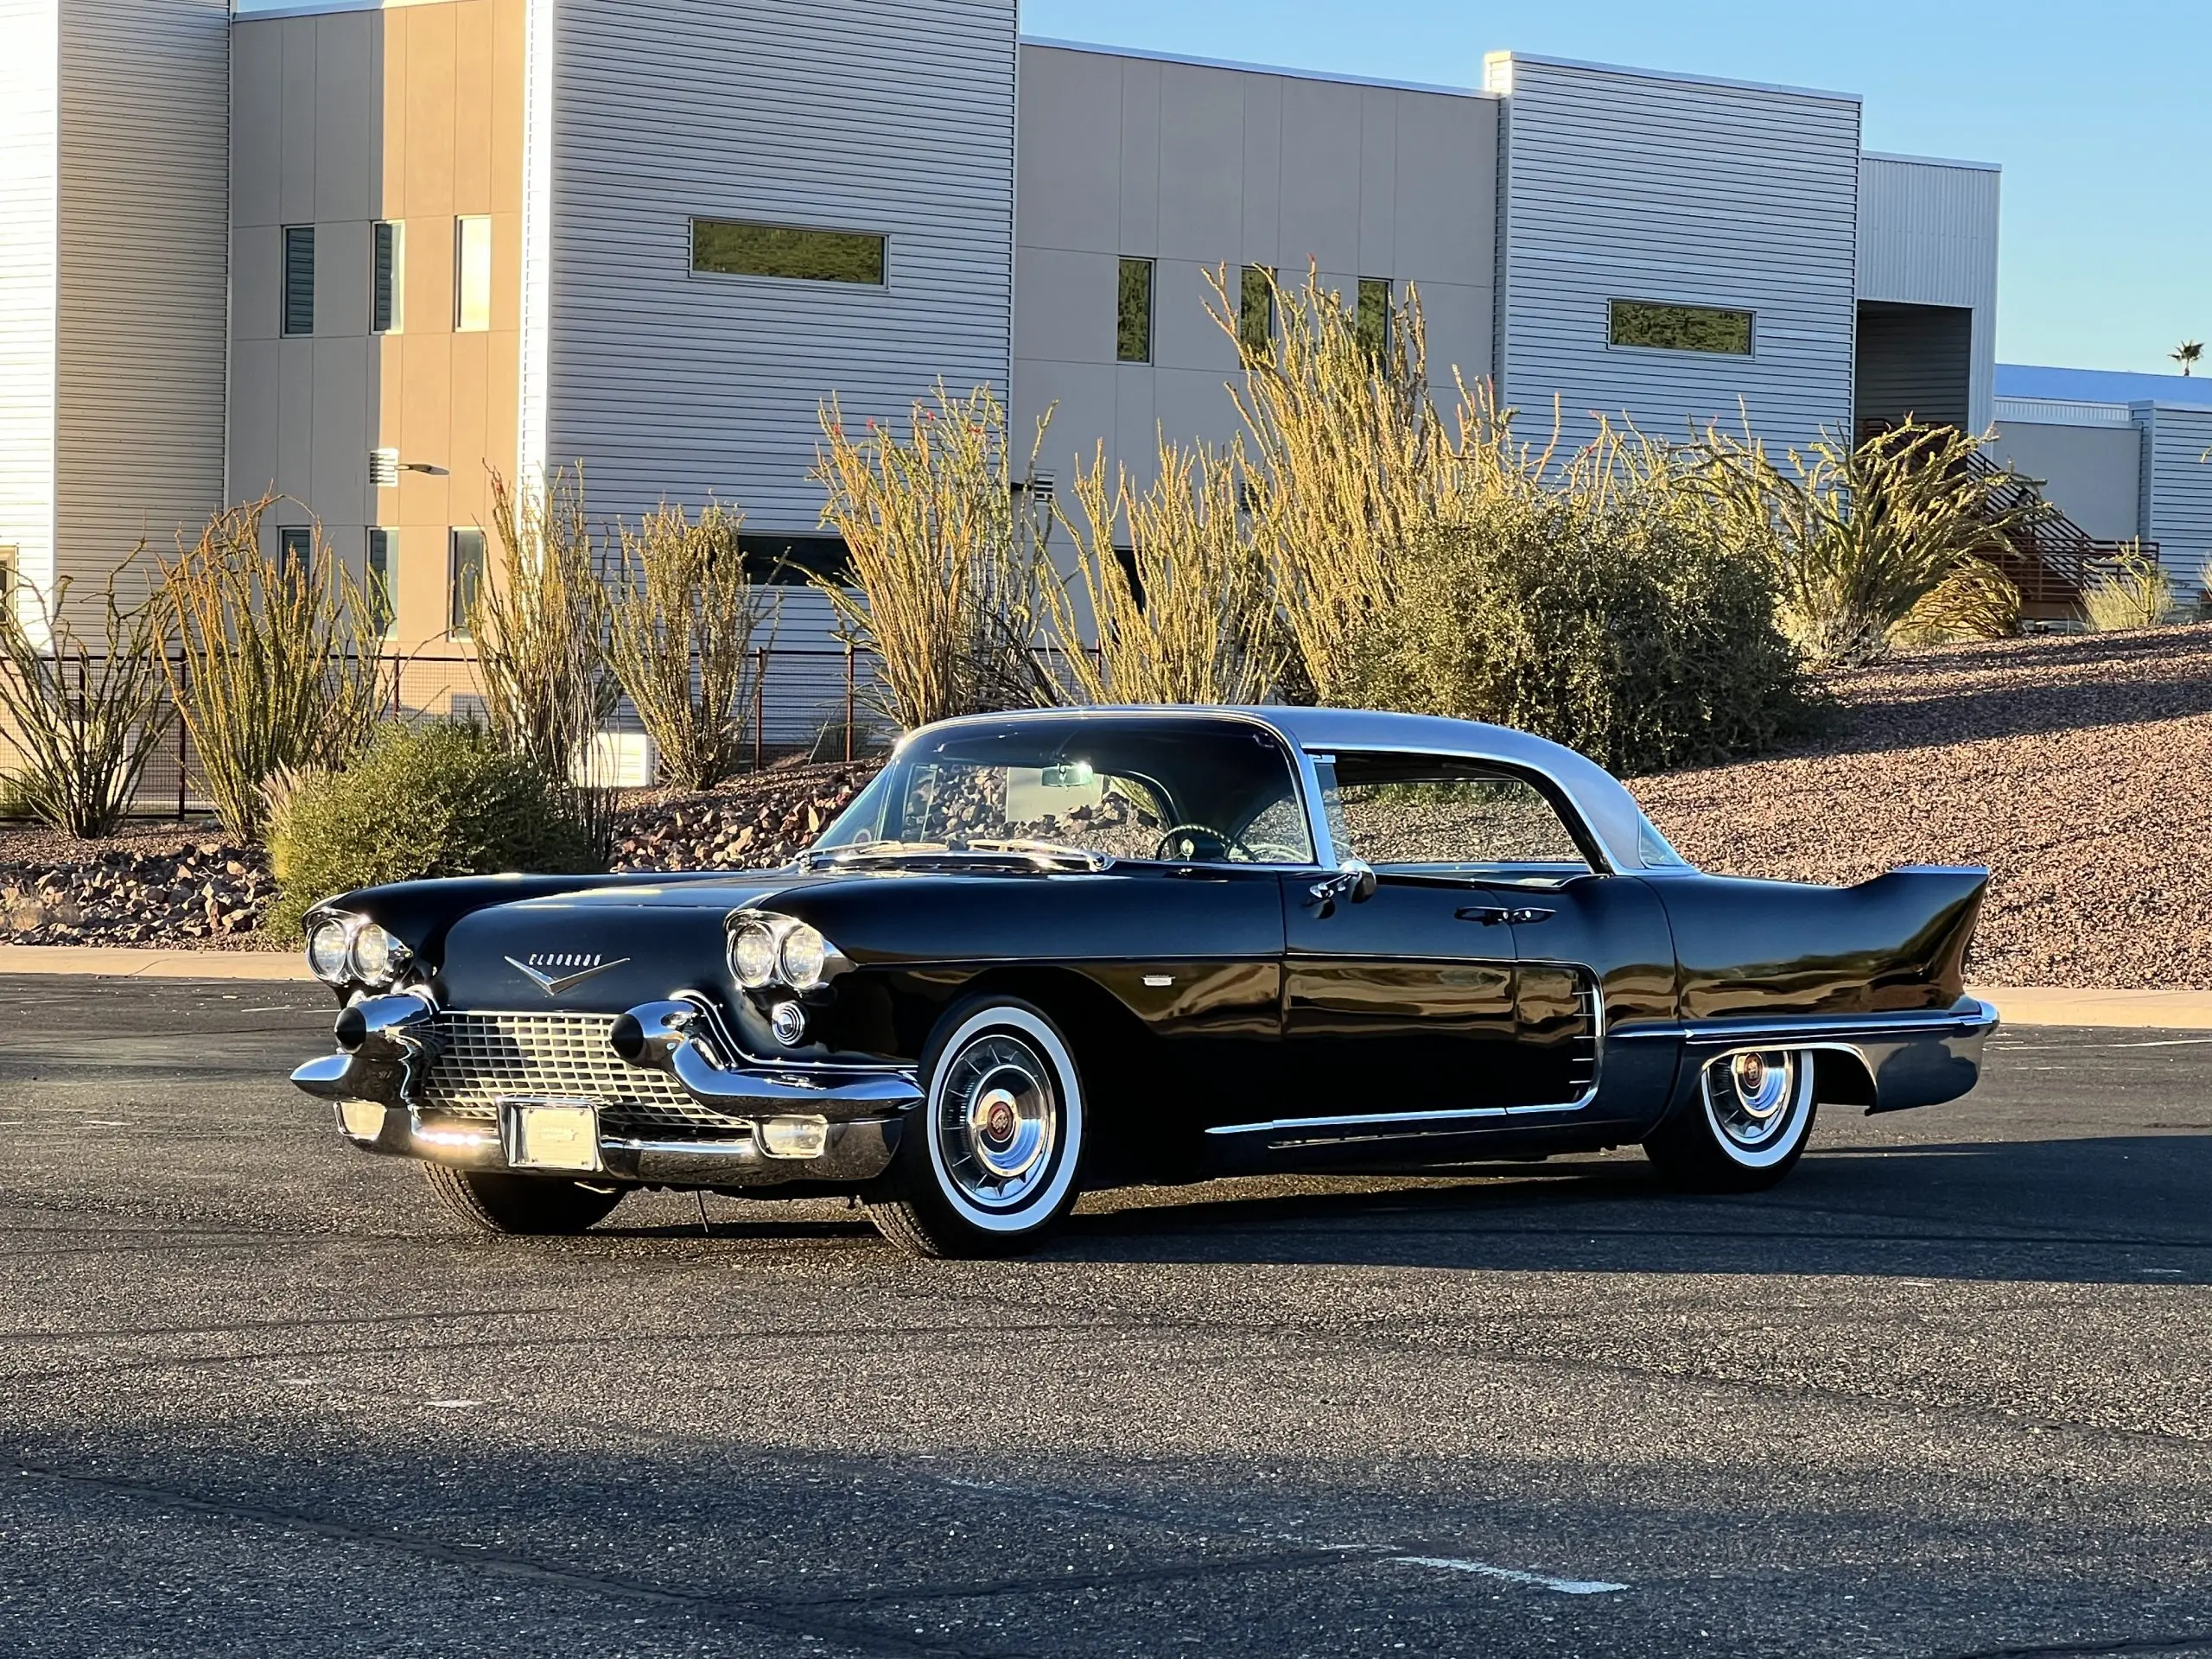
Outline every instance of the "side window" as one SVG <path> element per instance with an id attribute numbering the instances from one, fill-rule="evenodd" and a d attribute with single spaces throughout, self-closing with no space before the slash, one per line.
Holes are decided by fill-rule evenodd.
<path id="1" fill-rule="evenodd" d="M 1348 852 L 1381 870 L 1440 874 L 1560 874 L 1587 871 L 1592 867 L 1573 832 L 1549 798 L 1529 780 L 1503 769 L 1451 757 L 1343 753 L 1315 758 L 1332 838 L 1340 852 Z"/>

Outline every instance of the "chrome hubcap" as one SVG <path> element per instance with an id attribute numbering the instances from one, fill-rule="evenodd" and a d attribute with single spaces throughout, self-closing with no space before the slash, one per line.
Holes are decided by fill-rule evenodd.
<path id="1" fill-rule="evenodd" d="M 1791 1052 L 1743 1053 L 1707 1070 L 1706 1086 L 1714 1123 L 1731 1141 L 1746 1149 L 1761 1149 L 1783 1134 L 1792 1119 L 1791 1108 L 1797 1096 L 1798 1058 Z"/>
<path id="2" fill-rule="evenodd" d="M 994 1033 L 966 1046 L 949 1065 L 934 1127 L 946 1171 L 964 1198 L 983 1208 L 1012 1209 L 1033 1194 L 1049 1179 L 1060 1135 L 1060 1103 L 1050 1066 L 1029 1044 L 1016 1036 Z"/>

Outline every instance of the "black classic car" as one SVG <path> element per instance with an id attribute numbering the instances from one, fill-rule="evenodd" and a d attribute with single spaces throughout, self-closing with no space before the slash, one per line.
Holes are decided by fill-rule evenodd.
<path id="1" fill-rule="evenodd" d="M 476 1225 L 521 1235 L 582 1230 L 643 1186 L 710 1190 L 759 1198 L 857 1195 L 889 1238 L 925 1255 L 1002 1254 L 1038 1241 L 1088 1187 L 1262 1171 L 1426 1166 L 1641 1146 L 1666 1178 L 1707 1189 L 1764 1187 L 1799 1159 L 1820 1105 L 1884 1111 L 1950 1101 L 1972 1089 L 1995 1011 L 1963 993 L 1962 967 L 1987 880 L 1983 869 L 1901 868 L 1850 889 L 1712 877 L 1688 867 L 1611 776 L 1574 752 L 1513 730 L 1425 717 L 1299 708 L 1056 710 L 957 719 L 915 732 L 798 864 L 772 872 L 465 879 L 390 886 L 334 898 L 309 914 L 309 963 L 340 999 L 336 1052 L 295 1074 L 359 1148 L 423 1160 L 433 1188 Z"/>

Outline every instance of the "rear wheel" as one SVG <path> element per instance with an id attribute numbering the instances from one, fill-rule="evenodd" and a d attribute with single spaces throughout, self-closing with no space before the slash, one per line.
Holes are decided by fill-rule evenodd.
<path id="1" fill-rule="evenodd" d="M 1049 1014 L 1025 1000 L 1000 996 L 969 1000 L 943 1017 L 924 1057 L 926 1100 L 909 1118 L 895 1162 L 868 1201 L 871 1217 L 886 1237 L 912 1253 L 924 1256 L 980 1257 L 1014 1254 L 1034 1246 L 1059 1223 L 1075 1203 L 1086 1128 L 1084 1090 L 1070 1047 Z"/>
<path id="2" fill-rule="evenodd" d="M 1709 1061 L 1700 1074 L 1697 1101 L 1644 1142 L 1645 1152 L 1662 1175 L 1677 1185 L 1700 1191 L 1754 1191 L 1770 1186 L 1788 1173 L 1804 1152 L 1815 1115 L 1814 1056 L 1805 1052 L 1782 1050 L 1736 1053 Z"/>
<path id="3" fill-rule="evenodd" d="M 458 1170 L 433 1162 L 423 1166 L 429 1185 L 449 1211 L 480 1230 L 512 1236 L 562 1236 L 582 1233 L 611 1214 L 625 1195 L 620 1189 L 598 1189 L 561 1179 Z"/>

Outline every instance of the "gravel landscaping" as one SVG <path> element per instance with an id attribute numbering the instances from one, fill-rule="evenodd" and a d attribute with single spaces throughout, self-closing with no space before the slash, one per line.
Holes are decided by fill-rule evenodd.
<path id="1" fill-rule="evenodd" d="M 2112 634 L 2050 636 L 1938 649 L 1842 677 L 1835 685 L 1843 709 L 1826 741 L 1791 756 L 1634 780 L 1634 789 L 1656 822 L 1689 859 L 1711 871 L 1848 884 L 1905 862 L 1985 863 L 1994 877 L 1969 970 L 1983 984 L 2212 988 L 2212 624 Z"/>
<path id="2" fill-rule="evenodd" d="M 1785 756 L 1634 780 L 1648 811 L 1686 855 L 1706 869 L 1751 876 L 1848 883 L 1911 862 L 1986 863 L 1995 874 L 1971 971 L 1981 983 L 2142 988 L 2212 987 L 2212 624 L 2117 634 L 2042 637 L 1930 651 L 1839 678 L 1834 729 L 1820 742 Z M 162 826 L 90 844 L 26 828 L 0 828 L 0 940 L 22 944 L 186 944 L 217 948 L 281 948 L 254 931 L 274 892 L 260 851 L 226 844 L 213 829 Z M 804 847 L 871 774 L 865 764 L 776 768 L 702 795 L 629 797 L 617 832 L 617 868 L 639 870 L 775 866 Z"/>

